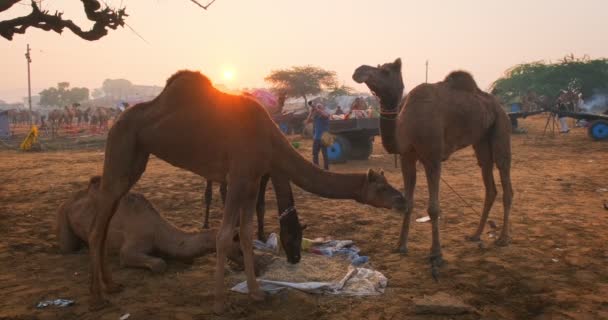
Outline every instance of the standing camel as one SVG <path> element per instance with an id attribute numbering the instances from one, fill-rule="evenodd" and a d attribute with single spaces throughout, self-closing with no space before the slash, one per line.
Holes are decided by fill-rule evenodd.
<path id="1" fill-rule="evenodd" d="M 503 188 L 504 224 L 496 244 L 504 247 L 510 243 L 509 228 L 509 218 L 513 194 L 510 176 L 511 161 L 510 120 L 495 97 L 480 90 L 470 74 L 462 71 L 453 71 L 443 81 L 433 84 L 422 84 L 413 89 L 401 104 L 404 87 L 401 72 L 401 60 L 397 58 L 394 62 L 375 67 L 363 65 L 356 69 L 352 79 L 359 83 L 365 83 L 372 92 L 381 99 L 381 114 L 380 127 L 383 146 L 389 153 L 400 154 L 402 171 L 405 187 L 406 208 L 397 251 L 407 254 L 407 241 L 413 206 L 413 198 L 416 180 L 416 162 L 420 161 L 424 167 L 428 183 L 429 195 L 428 213 L 432 222 L 432 244 L 430 257 L 433 277 L 437 279 L 438 269 L 442 262 L 438 220 L 440 215 L 439 192 L 441 165 L 452 153 L 469 145 L 473 146 L 482 174 L 485 190 L 485 200 L 479 226 L 473 235 L 467 238 L 472 241 L 479 241 L 497 193 L 493 175 L 494 163 L 498 168 Z"/>
<path id="2" fill-rule="evenodd" d="M 135 105 L 124 112 L 110 130 L 107 138 L 102 181 L 94 203 L 97 213 L 89 238 L 91 261 L 91 309 L 98 309 L 106 304 L 101 294 L 102 287 L 108 292 L 118 292 L 122 287 L 113 282 L 105 260 L 105 242 L 108 226 L 120 200 L 142 176 L 151 154 L 173 165 L 190 171 L 213 181 L 229 182 L 223 218 L 217 237 L 214 311 L 221 314 L 225 308 L 224 271 L 226 255 L 231 246 L 233 230 L 238 224 L 240 242 L 249 292 L 252 299 L 258 301 L 265 298 L 255 278 L 251 229 L 252 217 L 262 175 L 270 174 L 279 197 L 283 198 L 291 180 L 305 190 L 328 198 L 353 199 L 359 202 L 385 208 L 401 208 L 404 201 L 402 195 L 388 184 L 383 175 L 370 170 L 365 174 L 341 174 L 323 171 L 302 157 L 276 127 L 265 109 L 254 100 L 243 96 L 224 93 L 213 87 L 210 80 L 199 72 L 180 71 L 169 78 L 163 91 L 154 100 Z M 301 247 L 301 228 L 297 215 L 291 215 L 290 225 L 296 225 L 291 231 L 292 237 L 281 237 L 283 248 L 293 246 L 295 251 L 285 253 L 298 263 Z M 284 227 L 281 216 L 280 227 Z"/>

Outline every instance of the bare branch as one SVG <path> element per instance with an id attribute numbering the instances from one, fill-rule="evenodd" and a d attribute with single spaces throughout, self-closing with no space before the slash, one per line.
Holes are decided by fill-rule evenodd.
<path id="1" fill-rule="evenodd" d="M 41 11 L 35 1 L 31 2 L 32 11 L 29 15 L 3 21 L 0 21 L 0 35 L 8 40 L 12 40 L 15 33 L 24 34 L 28 27 L 38 28 L 47 31 L 54 31 L 61 34 L 65 27 L 81 38 L 87 40 L 92 41 L 100 39 L 108 33 L 107 27 L 115 31 L 120 26 L 124 26 L 124 20 L 127 15 L 124 8 L 116 10 L 107 7 L 101 10 L 101 4 L 96 0 L 80 0 L 83 4 L 86 15 L 89 20 L 95 22 L 90 30 L 85 31 L 77 25 L 72 20 L 63 20 L 62 13 L 56 12 L 50 15 L 47 10 Z M 16 1 L 12 0 L 5 0 L 1 2 L 0 9 L 6 7 L 6 9 L 10 8 Z"/>
<path id="2" fill-rule="evenodd" d="M 20 1 L 21 0 L 0 0 L 0 12 L 6 11 L 7 10 Z"/>
<path id="3" fill-rule="evenodd" d="M 200 7 L 206 10 L 207 10 L 208 7 L 216 1 L 214 0 L 210 1 L 207 5 L 202 5 L 196 0 L 190 0 L 194 3 Z"/>

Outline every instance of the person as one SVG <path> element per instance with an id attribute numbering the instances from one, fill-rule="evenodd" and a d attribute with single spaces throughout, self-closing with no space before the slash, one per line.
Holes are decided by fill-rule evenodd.
<path id="1" fill-rule="evenodd" d="M 343 115 L 344 113 L 342 109 L 341 110 L 341 106 L 338 105 L 336 111 L 335 110 L 334 115 Z"/>
<path id="2" fill-rule="evenodd" d="M 313 155 L 313 163 L 319 167 L 319 151 L 321 151 L 323 155 L 323 162 L 325 170 L 329 170 L 329 161 L 327 151 L 327 147 L 322 144 L 322 137 L 324 133 L 328 131 L 329 127 L 329 115 L 322 104 L 318 103 L 313 106 L 312 103 L 309 103 L 312 107 L 307 119 L 307 123 L 313 122 L 313 147 L 312 151 Z"/>
<path id="3" fill-rule="evenodd" d="M 557 109 L 556 116 L 559 120 L 560 126 L 560 133 L 569 133 L 570 130 L 567 123 L 567 118 L 565 114 L 563 113 L 568 111 L 568 103 L 566 100 L 566 96 L 567 92 L 563 89 L 562 92 L 557 102 Z"/>

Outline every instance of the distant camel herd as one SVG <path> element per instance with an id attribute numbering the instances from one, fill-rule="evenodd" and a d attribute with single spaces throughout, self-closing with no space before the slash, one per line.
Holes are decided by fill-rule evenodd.
<path id="1" fill-rule="evenodd" d="M 51 110 L 45 117 L 40 111 L 35 111 L 12 109 L 8 111 L 9 122 L 14 125 L 21 124 L 27 124 L 31 122 L 40 126 L 42 130 L 48 130 L 52 135 L 56 135 L 59 129 L 85 125 L 95 126 L 99 129 L 105 130 L 109 130 L 109 121 L 118 117 L 120 110 L 116 108 L 104 107 L 92 107 L 82 108 L 77 104 L 62 107 Z"/>

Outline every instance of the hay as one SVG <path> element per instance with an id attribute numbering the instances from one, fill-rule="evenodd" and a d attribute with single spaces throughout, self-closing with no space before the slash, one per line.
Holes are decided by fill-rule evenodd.
<path id="1" fill-rule="evenodd" d="M 261 278 L 267 280 L 281 281 L 298 283 L 303 282 L 339 282 L 346 274 L 350 263 L 344 259 L 336 258 L 329 258 L 324 256 L 313 254 L 303 254 L 300 263 L 294 265 L 289 263 L 283 258 L 277 258 L 267 267 L 266 271 Z"/>

